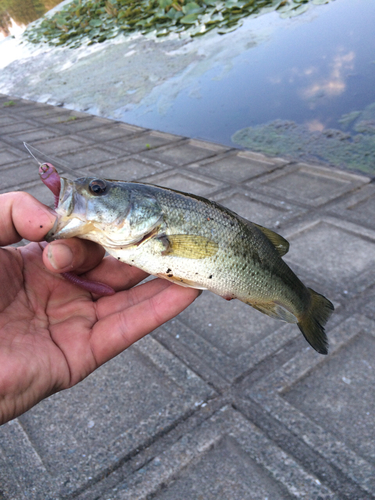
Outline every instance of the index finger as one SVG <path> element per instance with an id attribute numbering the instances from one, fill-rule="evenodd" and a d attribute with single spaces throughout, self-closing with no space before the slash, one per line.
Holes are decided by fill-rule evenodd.
<path id="1" fill-rule="evenodd" d="M 57 215 L 48 207 L 41 203 L 29 194 L 24 192 L 11 192 L 0 195 L 0 246 L 8 245 L 19 242 L 23 238 L 33 241 L 42 241 L 47 233 L 53 226 Z"/>

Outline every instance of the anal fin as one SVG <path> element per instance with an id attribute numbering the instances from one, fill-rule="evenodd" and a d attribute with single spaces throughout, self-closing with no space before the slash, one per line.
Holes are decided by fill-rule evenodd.
<path id="1" fill-rule="evenodd" d="M 266 302 L 261 303 L 251 302 L 246 303 L 264 314 L 277 319 L 290 323 L 298 323 L 298 320 L 294 314 L 289 311 L 283 306 L 274 302 L 270 302 L 266 303 Z"/>

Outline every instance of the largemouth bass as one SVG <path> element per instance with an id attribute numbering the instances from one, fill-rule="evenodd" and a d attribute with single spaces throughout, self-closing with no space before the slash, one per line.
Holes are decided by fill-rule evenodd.
<path id="1" fill-rule="evenodd" d="M 211 291 L 228 300 L 236 298 L 265 314 L 297 325 L 310 345 L 321 354 L 328 354 L 328 344 L 324 327 L 334 307 L 328 299 L 305 286 L 281 258 L 288 252 L 289 244 L 283 237 L 270 230 L 245 219 L 219 204 L 201 197 L 147 184 L 91 178 L 72 180 L 62 178 L 57 209 L 58 217 L 54 227 L 46 236 L 47 241 L 64 238 L 77 237 L 91 240 L 100 244 L 113 256 L 119 260 L 144 270 L 148 273 L 184 286 Z"/>

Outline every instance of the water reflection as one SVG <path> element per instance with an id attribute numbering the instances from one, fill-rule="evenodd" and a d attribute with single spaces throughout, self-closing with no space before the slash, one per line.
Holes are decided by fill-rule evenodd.
<path id="1" fill-rule="evenodd" d="M 61 2 L 61 0 L 0 0 L 0 32 L 4 37 L 15 34 L 25 29 L 28 24 L 39 18 L 51 9 Z"/>
<path id="2" fill-rule="evenodd" d="M 360 164 L 358 157 L 364 158 L 364 169 L 375 163 L 371 136 L 359 137 L 351 124 L 344 132 L 342 117 L 352 112 L 369 113 L 369 106 L 375 102 L 375 66 L 374 62 L 375 42 L 371 20 L 375 18 L 375 2 L 339 0 L 303 14 L 292 20 L 281 20 L 273 14 L 246 22 L 233 37 L 226 35 L 226 48 L 217 40 L 214 54 L 207 55 L 208 40 L 201 40 L 201 56 L 188 70 L 158 86 L 136 106 L 119 108 L 114 116 L 135 124 L 232 145 L 231 137 L 239 130 L 253 128 L 258 140 L 239 141 L 239 134 L 235 135 L 235 144 L 275 154 L 285 154 L 286 148 L 280 146 L 283 139 L 290 147 L 290 154 L 294 155 L 304 134 L 326 134 L 326 138 L 334 136 L 330 131 L 335 130 L 337 142 L 321 140 L 332 152 L 319 148 L 319 159 L 334 162 L 334 149 L 349 137 L 344 149 L 353 151 L 350 167 Z M 315 136 L 302 139 L 313 156 L 315 150 L 310 146 L 317 141 Z M 245 36 L 256 41 L 246 48 L 243 43 Z M 260 131 L 268 136 L 258 142 Z M 372 114 L 367 120 L 366 128 L 373 119 Z M 299 132 L 291 138 L 291 129 Z M 288 129 L 287 139 L 283 130 Z M 195 77 L 194 82 L 190 77 L 193 73 Z"/>

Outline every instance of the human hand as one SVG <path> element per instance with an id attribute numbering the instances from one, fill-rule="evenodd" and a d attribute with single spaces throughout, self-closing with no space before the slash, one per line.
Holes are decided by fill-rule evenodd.
<path id="1" fill-rule="evenodd" d="M 84 240 L 74 239 L 56 241 L 49 244 L 42 242 L 46 233 L 53 227 L 55 216 L 52 211 L 28 194 L 19 192 L 0 195 L 0 424 L 18 416 L 49 395 L 77 384 L 102 364 L 114 357 L 139 339 L 176 315 L 189 305 L 199 295 L 197 290 L 178 286 L 164 280 L 156 279 L 136 287 L 133 287 L 147 276 L 143 271 L 119 262 L 111 257 L 104 258 L 104 250 L 94 243 Z M 59 273 L 73 271 L 79 275 L 108 284 L 116 291 L 115 295 L 98 298 L 65 280 Z M 22 247 L 2 247 L 18 242 L 23 238 L 34 242 Z"/>

